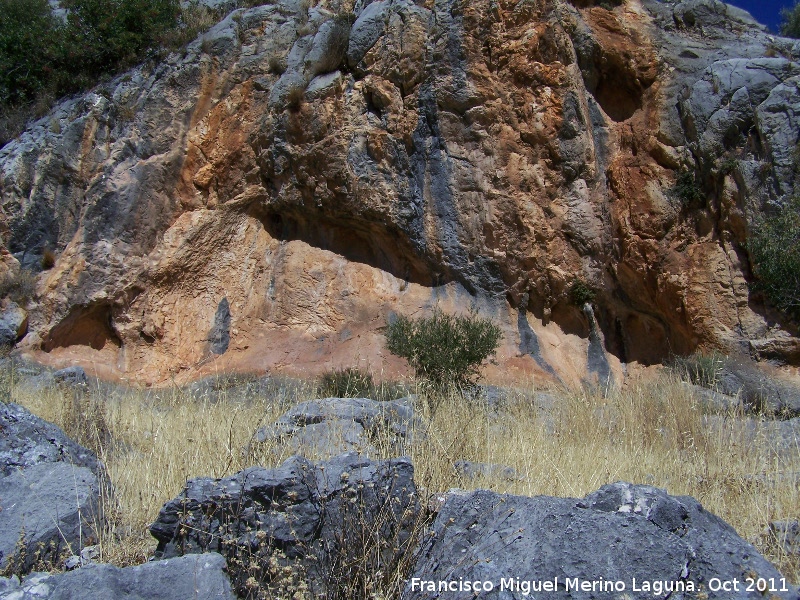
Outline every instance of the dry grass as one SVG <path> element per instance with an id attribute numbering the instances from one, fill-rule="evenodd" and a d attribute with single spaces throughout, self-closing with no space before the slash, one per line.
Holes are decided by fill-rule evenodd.
<path id="1" fill-rule="evenodd" d="M 521 390 L 499 407 L 482 406 L 453 394 L 441 400 L 429 421 L 427 437 L 406 449 L 415 464 L 417 485 L 432 494 L 452 487 L 487 488 L 515 494 L 581 497 L 606 483 L 622 480 L 664 487 L 670 494 L 693 495 L 767 555 L 790 580 L 800 580 L 800 560 L 783 555 L 765 534 L 770 520 L 800 518 L 800 500 L 796 477 L 780 475 L 800 473 L 800 446 L 792 456 L 778 455 L 763 436 L 756 444 L 748 440 L 734 418 L 715 430 L 705 426 L 699 405 L 674 376 L 666 374 L 656 381 L 633 383 L 608 398 L 585 393 L 563 393 L 557 407 L 548 413 L 532 403 L 533 389 Z M 311 382 L 280 401 L 268 396 L 244 401 L 233 398 L 194 399 L 176 390 L 114 392 L 92 387 L 78 404 L 70 393 L 54 389 L 37 392 L 17 383 L 11 386 L 12 399 L 93 445 L 75 412 L 86 415 L 100 433 L 95 444 L 108 469 L 115 491 L 114 527 L 104 535 L 102 559 L 122 565 L 144 562 L 155 548 L 147 530 L 164 502 L 178 495 L 187 479 L 198 476 L 224 477 L 254 463 L 272 467 L 286 456 L 262 446 L 256 454 L 243 452 L 257 428 L 278 418 L 292 403 L 316 396 L 316 386 Z M 452 464 L 460 459 L 509 465 L 521 476 L 512 481 L 498 477 L 467 479 L 455 472 Z"/>

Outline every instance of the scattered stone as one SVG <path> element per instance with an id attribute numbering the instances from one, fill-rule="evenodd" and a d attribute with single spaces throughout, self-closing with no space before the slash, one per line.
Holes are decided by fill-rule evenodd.
<path id="1" fill-rule="evenodd" d="M 757 444 L 769 447 L 771 452 L 780 457 L 788 458 L 800 454 L 800 418 L 785 420 L 759 420 L 751 417 L 733 418 L 716 415 L 706 415 L 703 420 L 705 426 L 716 436 L 729 436 L 733 438 L 731 443 L 738 445 L 746 445 Z"/>
<path id="2" fill-rule="evenodd" d="M 524 479 L 516 470 L 509 466 L 490 463 L 475 462 L 463 460 L 455 461 L 454 468 L 458 474 L 470 480 L 480 477 L 501 479 L 507 481 L 518 481 Z"/>
<path id="3" fill-rule="evenodd" d="M 771 522 L 769 526 L 772 534 L 787 554 L 800 555 L 800 523 L 796 520 L 781 520 Z"/>
<path id="4" fill-rule="evenodd" d="M 315 456 L 328 457 L 351 451 L 367 456 L 377 455 L 376 443 L 389 443 L 393 452 L 401 455 L 413 439 L 424 431 L 424 424 L 414 416 L 413 404 L 410 398 L 384 402 L 363 398 L 327 398 L 303 402 L 293 407 L 273 425 L 259 429 L 255 437 L 257 442 L 271 442 L 286 446 L 296 453 L 309 453 Z"/>
<path id="5" fill-rule="evenodd" d="M 710 600 L 761 599 L 760 591 L 711 591 L 710 579 L 746 581 L 746 577 L 781 578 L 780 573 L 725 522 L 704 510 L 692 497 L 675 497 L 650 486 L 617 483 L 605 486 L 581 500 L 567 498 L 510 496 L 484 490 L 449 494 L 434 523 L 431 534 L 422 545 L 419 560 L 402 596 L 404 600 L 443 597 L 414 585 L 414 581 L 470 581 L 493 582 L 495 591 L 447 593 L 453 599 L 506 597 L 573 598 L 623 597 L 634 599 L 699 597 L 675 590 L 704 587 L 704 597 Z M 502 581 L 551 581 L 558 578 L 558 588 L 543 594 L 518 588 L 505 589 L 505 595 L 497 595 Z M 580 582 L 623 582 L 626 594 L 619 591 L 566 589 L 576 579 Z M 773 598 L 797 600 L 797 591 L 774 593 Z"/>
<path id="6" fill-rule="evenodd" d="M 313 595 L 326 592 L 329 585 L 340 585 L 348 573 L 340 568 L 356 557 L 369 557 L 375 569 L 390 568 L 407 548 L 419 511 L 412 464 L 407 457 L 385 461 L 372 461 L 351 453 L 315 464 L 296 455 L 274 469 L 251 467 L 224 479 L 201 478 L 190 480 L 182 493 L 164 505 L 150 531 L 158 541 L 157 555 L 167 557 L 196 552 L 217 551 L 226 556 L 235 588 L 243 591 L 247 577 L 253 576 L 260 581 L 267 581 L 270 561 L 292 566 L 307 581 Z M 380 547 L 365 545 L 365 539 L 381 539 L 389 545 Z M 247 568 L 254 561 L 260 565 L 256 572 Z"/>
<path id="7" fill-rule="evenodd" d="M 62 574 L 32 573 L 20 581 L 17 577 L 0 578 L 0 597 L 17 600 L 81 600 L 88 598 L 125 600 L 236 600 L 226 573 L 225 559 L 217 553 L 207 553 L 163 560 L 132 567 L 120 568 L 107 564 L 91 564 Z"/>
<path id="8" fill-rule="evenodd" d="M 26 311 L 14 302 L 9 301 L 0 314 L 0 346 L 12 346 L 27 333 L 28 323 L 28 315 Z"/>
<path id="9" fill-rule="evenodd" d="M 695 396 L 700 402 L 703 408 L 706 412 L 720 414 L 730 414 L 735 412 L 744 410 L 744 405 L 741 399 L 737 396 L 731 396 L 720 392 L 687 382 L 683 382 L 683 386 L 686 388 L 687 392 Z"/>
<path id="10" fill-rule="evenodd" d="M 71 386 L 88 385 L 88 378 L 84 369 L 79 366 L 72 366 L 57 371 L 53 373 L 52 378 L 54 383 Z"/>
<path id="11" fill-rule="evenodd" d="M 71 555 L 64 563 L 64 567 L 67 571 L 87 565 L 95 563 L 96 559 L 100 557 L 100 545 L 94 545 L 92 546 L 87 546 L 82 549 L 79 555 Z"/>

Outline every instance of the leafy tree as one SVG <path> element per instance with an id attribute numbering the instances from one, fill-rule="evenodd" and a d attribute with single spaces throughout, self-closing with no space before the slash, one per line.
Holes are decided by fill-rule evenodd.
<path id="1" fill-rule="evenodd" d="M 800 38 L 800 2 L 796 2 L 792 9 L 784 8 L 781 11 L 782 20 L 780 26 L 780 33 L 784 36 L 794 38 Z"/>
<path id="2" fill-rule="evenodd" d="M 495 353 L 502 336 L 500 328 L 490 320 L 477 317 L 473 314 L 466 316 L 453 316 L 436 309 L 430 317 L 417 319 L 400 316 L 386 326 L 385 331 L 387 347 L 391 353 L 406 359 L 415 371 L 417 377 L 430 383 L 438 390 L 453 386 L 464 388 L 474 387 L 482 363 Z"/>
<path id="3" fill-rule="evenodd" d="M 53 49 L 51 43 L 58 32 L 58 24 L 53 16 L 48 0 L 0 0 L 0 105 L 16 105 L 33 101 L 37 95 L 47 84 L 52 71 Z"/>
<path id="4" fill-rule="evenodd" d="M 795 319 L 800 320 L 800 197 L 796 197 L 791 200 L 775 215 L 763 218 L 756 222 L 747 245 L 753 261 L 756 280 L 751 287 L 756 291 L 761 291 L 778 308 Z"/>

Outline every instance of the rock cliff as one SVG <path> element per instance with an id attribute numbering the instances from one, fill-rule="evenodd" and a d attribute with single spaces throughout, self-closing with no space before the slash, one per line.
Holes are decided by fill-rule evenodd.
<path id="1" fill-rule="evenodd" d="M 387 355 L 379 329 L 392 312 L 417 313 L 438 304 L 448 310 L 475 309 L 502 322 L 506 337 L 498 359 L 505 374 L 546 373 L 573 382 L 588 373 L 602 382 L 627 362 L 656 363 L 671 354 L 713 348 L 799 364 L 798 333 L 747 289 L 750 269 L 745 243 L 756 214 L 785 200 L 796 186 L 800 99 L 800 43 L 770 36 L 744 12 L 713 0 L 627 0 L 617 7 L 576 0 L 424 0 L 324 1 L 312 7 L 297 0 L 235 10 L 182 52 L 140 67 L 61 105 L 0 151 L 4 246 L 24 265 L 36 263 L 45 248 L 57 251 L 55 267 L 40 274 L 23 349 L 45 363 L 83 362 L 105 376 L 153 381 L 184 380 L 221 369 L 305 371 L 357 364 L 391 372 L 402 366 Z M 597 292 L 593 309 L 574 306 L 568 292 L 576 280 Z M 693 178 L 697 198 L 684 203 L 673 190 L 681 173 Z"/>

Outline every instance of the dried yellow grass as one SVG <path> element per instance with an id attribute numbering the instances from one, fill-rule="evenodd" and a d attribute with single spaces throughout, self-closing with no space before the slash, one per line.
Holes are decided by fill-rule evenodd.
<path id="1" fill-rule="evenodd" d="M 771 520 L 800 518 L 800 502 L 796 474 L 800 472 L 800 446 L 790 455 L 776 453 L 766 435 L 748 439 L 734 414 L 718 428 L 707 428 L 700 404 L 674 376 L 665 374 L 651 381 L 633 382 L 607 397 L 585 392 L 552 392 L 560 398 L 554 410 L 546 411 L 535 405 L 533 388 L 518 389 L 498 408 L 452 394 L 433 403 L 418 402 L 427 423 L 426 436 L 405 449 L 415 465 L 417 484 L 431 495 L 452 488 L 486 488 L 514 494 L 581 497 L 607 483 L 622 480 L 665 488 L 670 494 L 695 496 L 709 510 L 723 518 L 770 559 L 792 581 L 800 579 L 800 560 L 784 555 L 766 532 Z M 24 384 L 11 384 L 11 398 L 96 449 L 108 470 L 114 490 L 112 525 L 102 538 L 103 559 L 122 566 L 146 561 L 156 545 L 147 530 L 163 503 L 179 494 L 188 478 L 200 476 L 224 477 L 253 464 L 273 466 L 285 459 L 287 451 L 263 445 L 247 450 L 258 427 L 275 421 L 293 403 L 316 397 L 316 384 L 312 382 L 293 391 L 289 400 L 261 397 L 246 401 L 223 395 L 218 401 L 195 399 L 176 389 L 148 391 L 129 390 L 108 399 L 98 385 L 76 400 L 70 390 L 33 391 Z M 452 464 L 461 459 L 512 466 L 518 477 L 495 476 L 467 479 L 455 472 Z M 80 430 L 81 415 L 94 426 Z M 386 455 L 390 446 L 373 440 Z M 427 413 L 429 404 L 438 407 L 434 414 Z"/>

